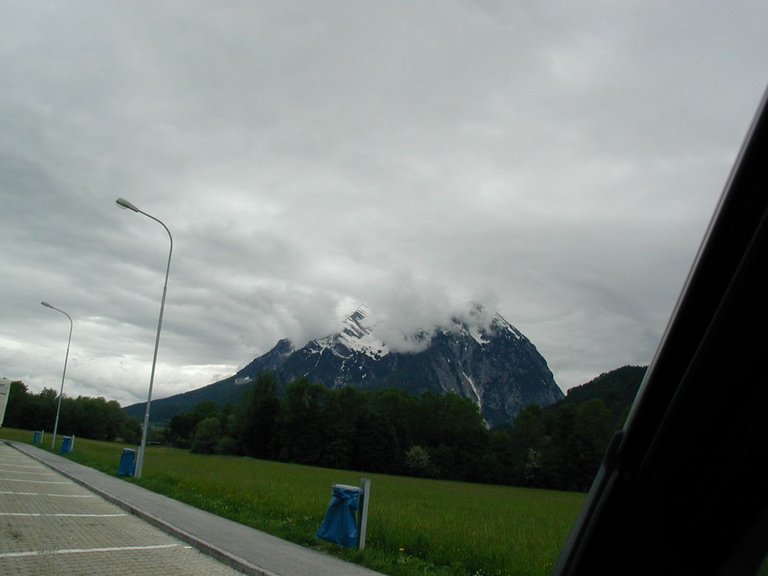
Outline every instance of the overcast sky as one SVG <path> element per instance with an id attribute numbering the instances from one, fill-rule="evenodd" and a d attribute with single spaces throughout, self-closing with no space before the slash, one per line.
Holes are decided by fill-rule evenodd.
<path id="1" fill-rule="evenodd" d="M 69 325 L 66 317 L 39 304 L 44 300 L 69 313 L 75 322 L 64 393 L 106 397 L 127 404 L 146 399 L 169 240 L 159 223 L 114 204 L 122 196 L 170 227 L 174 247 L 154 393 L 156 399 L 209 384 L 231 374 L 287 336 L 299 345 L 338 330 L 339 320 L 364 303 L 382 333 L 391 337 L 439 324 L 476 301 L 501 314 L 537 345 L 563 391 L 625 364 L 647 364 L 651 360 L 768 79 L 768 2 L 756 1 L 429 1 L 32 1 L 0 1 L 0 376 L 23 380 L 33 391 L 60 386 Z"/>

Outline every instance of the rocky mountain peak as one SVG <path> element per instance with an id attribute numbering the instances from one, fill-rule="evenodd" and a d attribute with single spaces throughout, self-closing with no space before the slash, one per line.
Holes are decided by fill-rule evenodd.
<path id="1" fill-rule="evenodd" d="M 475 306 L 462 316 L 455 316 L 443 325 L 420 330 L 404 336 L 407 352 L 384 341 L 377 333 L 377 325 L 366 307 L 360 307 L 342 322 L 338 332 L 309 342 L 298 350 L 288 339 L 282 339 L 267 353 L 255 359 L 235 374 L 216 383 L 153 403 L 156 416 L 171 417 L 174 410 L 191 409 L 200 401 L 211 400 L 221 403 L 237 403 L 253 380 L 262 372 L 273 373 L 283 388 L 299 377 L 330 388 L 350 386 L 369 391 L 393 388 L 417 395 L 429 392 L 440 394 L 453 393 L 473 401 L 490 427 L 511 423 L 523 407 L 533 404 L 547 406 L 561 400 L 564 396 L 542 356 L 526 337 L 500 314 L 490 314 L 481 306 Z"/>
<path id="2" fill-rule="evenodd" d="M 500 314 L 490 314 L 481 306 L 474 306 L 465 317 L 454 317 L 444 326 L 420 330 L 405 339 L 418 344 L 412 352 L 396 351 L 378 336 L 368 309 L 363 306 L 356 310 L 342 322 L 339 332 L 311 341 L 302 348 L 288 352 L 284 345 L 279 354 L 277 348 L 254 361 L 236 375 L 240 379 L 253 377 L 268 366 L 284 384 L 302 376 L 331 388 L 351 386 L 367 390 L 398 388 L 416 394 L 431 391 L 437 393 L 454 393 L 469 399 L 477 405 L 489 425 L 510 423 L 522 408 L 530 404 L 548 405 L 560 400 L 563 396 L 544 360 L 530 341 Z"/>

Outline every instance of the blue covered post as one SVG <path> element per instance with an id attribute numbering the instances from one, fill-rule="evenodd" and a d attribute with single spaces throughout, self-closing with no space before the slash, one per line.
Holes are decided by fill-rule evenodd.
<path id="1" fill-rule="evenodd" d="M 65 454 L 69 453 L 73 451 L 74 440 L 74 436 L 67 436 L 63 437 L 59 452 L 61 454 Z"/>
<path id="2" fill-rule="evenodd" d="M 363 480 L 363 488 L 354 486 L 342 485 L 333 485 L 332 496 L 324 521 L 316 533 L 317 537 L 346 547 L 363 549 L 367 522 L 367 502 L 370 483 L 368 480 Z M 360 520 L 358 523 L 358 513 L 361 509 Z"/>
<path id="3" fill-rule="evenodd" d="M 133 477 L 135 474 L 135 462 L 136 452 L 134 449 L 124 448 L 121 457 L 118 469 L 118 476 L 128 476 Z"/>

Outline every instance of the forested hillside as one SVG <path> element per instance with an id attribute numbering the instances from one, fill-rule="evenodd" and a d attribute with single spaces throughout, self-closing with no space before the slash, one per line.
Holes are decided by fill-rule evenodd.
<path id="1" fill-rule="evenodd" d="M 195 409 L 174 416 L 166 428 L 152 428 L 151 439 L 202 453 L 232 454 L 311 465 L 435 478 L 573 490 L 588 490 L 612 434 L 621 427 L 646 369 L 628 366 L 604 374 L 570 391 L 566 398 L 551 407 L 527 406 L 511 426 L 489 430 L 475 403 L 454 394 L 425 393 L 419 397 L 397 390 L 363 391 L 350 387 L 332 390 L 303 378 L 295 381 L 280 395 L 277 379 L 270 373 L 262 373 L 247 389 L 240 403 L 220 405 L 210 401 L 199 403 Z M 82 397 L 62 399 L 59 434 L 138 443 L 141 428 L 137 419 L 127 416 L 115 401 Z M 22 382 L 13 382 L 4 424 L 8 427 L 52 431 L 58 397 L 53 389 L 33 395 Z"/>
<path id="2" fill-rule="evenodd" d="M 129 443 L 138 443 L 142 428 L 138 420 L 125 414 L 117 401 L 108 401 L 102 397 L 92 397 L 80 396 L 73 398 L 63 396 L 61 404 L 58 433 L 62 435 L 72 435 L 99 440 L 112 440 L 121 439 Z M 26 385 L 20 381 L 12 381 L 3 427 L 52 432 L 54 426 L 58 404 L 58 393 L 52 389 L 44 389 L 38 394 L 30 393 Z"/>
<path id="3" fill-rule="evenodd" d="M 605 373 L 582 385 L 569 389 L 565 398 L 550 408 L 557 410 L 563 406 L 582 404 L 593 399 L 600 399 L 616 420 L 617 428 L 621 426 L 634 399 L 647 369 L 645 366 L 625 366 L 615 370 Z"/>
<path id="4" fill-rule="evenodd" d="M 166 431 L 166 442 L 198 452 L 243 454 L 254 457 L 314 465 L 459 480 L 579 490 L 588 489 L 613 432 L 621 426 L 644 373 L 644 368 L 627 367 L 599 376 L 553 407 L 528 406 L 511 427 L 488 430 L 475 404 L 452 394 L 440 395 L 425 392 L 420 398 L 397 390 L 366 392 L 351 388 L 332 390 L 302 378 L 289 385 L 284 396 L 279 396 L 277 379 L 267 372 L 260 375 L 237 408 L 232 405 L 221 407 L 211 402 L 200 403 L 194 411 L 174 416 Z"/>

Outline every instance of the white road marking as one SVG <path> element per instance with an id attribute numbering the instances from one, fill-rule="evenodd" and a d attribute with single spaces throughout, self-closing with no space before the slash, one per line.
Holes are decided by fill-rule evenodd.
<path id="1" fill-rule="evenodd" d="M 70 554 L 95 553 L 106 552 L 133 551 L 160 549 L 179 547 L 179 544 L 166 544 L 162 545 L 137 546 L 121 547 L 90 548 L 76 549 L 66 549 L 50 551 L 33 551 L 5 553 L 0 553 L 0 559 L 9 558 L 22 557 Z M 185 548 L 189 548 L 187 545 Z"/>
<path id="2" fill-rule="evenodd" d="M 67 513 L 22 513 L 0 512 L 0 516 L 31 517 L 76 517 L 99 518 L 106 518 L 127 516 L 128 514 L 123 513 L 111 514 L 89 514 Z"/>
<path id="3" fill-rule="evenodd" d="M 40 480 L 22 479 L 3 479 L 3 481 L 10 482 L 23 482 L 27 483 L 48 484 L 72 484 L 72 482 L 66 481 L 44 481 Z"/>
<path id="4" fill-rule="evenodd" d="M 2 491 L 0 491 L 0 495 L 11 495 L 34 496 L 61 497 L 66 498 L 95 498 L 96 496 L 92 494 L 74 494 L 70 495 L 66 494 L 39 493 L 33 492 L 3 491 Z"/>
<path id="5" fill-rule="evenodd" d="M 15 474 L 23 474 L 41 476 L 57 476 L 57 473 L 47 472 L 23 471 L 25 470 L 13 470 L 0 468 L 0 472 L 10 473 Z"/>

